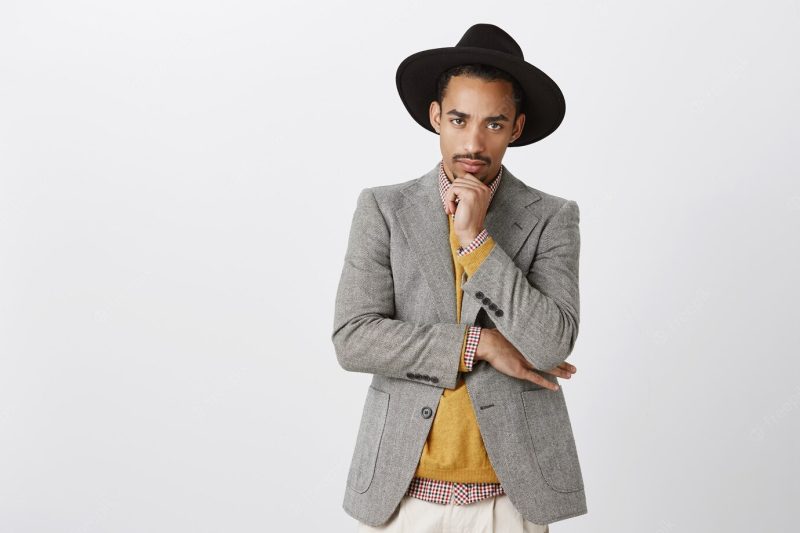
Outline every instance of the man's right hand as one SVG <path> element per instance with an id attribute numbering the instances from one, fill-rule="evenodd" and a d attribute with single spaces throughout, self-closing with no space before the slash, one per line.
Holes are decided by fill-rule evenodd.
<path id="1" fill-rule="evenodd" d="M 540 369 L 535 369 L 513 345 L 495 328 L 482 328 L 480 337 L 475 356 L 475 360 L 485 360 L 497 370 L 509 376 L 527 380 L 551 390 L 558 390 L 559 386 L 537 373 Z M 568 379 L 577 371 L 576 367 L 568 363 L 564 362 L 550 370 L 540 370 L 553 375 Z"/>

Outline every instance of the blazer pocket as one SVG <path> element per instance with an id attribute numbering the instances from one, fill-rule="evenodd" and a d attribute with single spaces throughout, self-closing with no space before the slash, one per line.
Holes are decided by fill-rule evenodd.
<path id="1" fill-rule="evenodd" d="M 583 482 L 573 433 L 562 390 L 554 391 L 542 388 L 521 391 L 522 400 L 530 438 L 535 457 L 544 480 L 554 490 L 560 492 L 575 492 L 583 489 Z"/>
<path id="2" fill-rule="evenodd" d="M 356 492 L 363 493 L 368 489 L 373 479 L 378 453 L 387 416 L 390 394 L 377 389 L 370 385 L 367 394 L 360 423 L 355 447 L 348 474 L 347 485 Z"/>

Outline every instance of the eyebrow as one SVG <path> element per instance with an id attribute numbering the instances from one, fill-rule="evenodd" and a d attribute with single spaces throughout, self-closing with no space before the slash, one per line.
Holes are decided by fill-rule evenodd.
<path id="1" fill-rule="evenodd" d="M 484 118 L 485 121 L 504 121 L 509 122 L 508 117 L 503 114 L 491 116 Z M 456 110 L 456 109 L 452 109 L 445 114 L 450 115 L 454 115 L 460 118 L 470 118 L 471 115 Z"/>

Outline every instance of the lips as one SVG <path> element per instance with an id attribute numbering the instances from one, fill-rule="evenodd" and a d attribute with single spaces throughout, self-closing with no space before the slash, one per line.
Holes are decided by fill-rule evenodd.
<path id="1" fill-rule="evenodd" d="M 473 173 L 477 172 L 486 164 L 481 161 L 469 160 L 462 160 L 457 161 L 462 167 L 465 171 L 469 173 Z"/>

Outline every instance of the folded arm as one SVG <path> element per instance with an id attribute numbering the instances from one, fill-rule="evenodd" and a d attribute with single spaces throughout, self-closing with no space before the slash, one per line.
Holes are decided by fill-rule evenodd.
<path id="1" fill-rule="evenodd" d="M 449 323 L 417 324 L 395 319 L 394 288 L 390 262 L 390 237 L 389 230 L 372 192 L 368 188 L 360 192 L 352 221 L 344 264 L 336 295 L 333 332 L 331 337 L 340 366 L 349 371 L 377 374 L 424 383 L 446 388 L 455 388 L 459 369 L 464 367 L 463 357 L 468 325 Z"/>
<path id="2" fill-rule="evenodd" d="M 543 370 L 551 369 L 564 361 L 572 352 L 578 335 L 579 319 L 579 209 L 576 202 L 569 200 L 545 223 L 536 254 L 528 273 L 521 270 L 492 238 L 480 246 L 490 250 L 475 272 L 468 272 L 469 277 L 463 286 L 464 298 L 478 298 L 498 330 L 535 368 Z M 489 308 L 492 303 L 496 308 Z"/>

